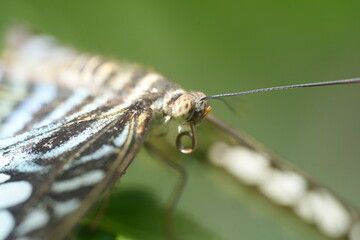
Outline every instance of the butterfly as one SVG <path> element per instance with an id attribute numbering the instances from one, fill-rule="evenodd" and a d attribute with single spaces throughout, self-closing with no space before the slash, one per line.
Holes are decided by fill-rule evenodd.
<path id="1" fill-rule="evenodd" d="M 158 73 L 133 64 L 121 63 L 91 54 L 82 54 L 57 42 L 54 38 L 44 35 L 35 35 L 22 27 L 16 27 L 9 32 L 7 46 L 4 51 L 1 68 L 0 97 L 1 102 L 0 159 L 0 239 L 64 239 L 105 191 L 112 188 L 125 173 L 143 144 L 155 154 L 166 160 L 170 148 L 176 148 L 185 153 L 192 153 L 207 161 L 225 170 L 235 178 L 248 185 L 253 186 L 278 205 L 288 207 L 304 221 L 315 225 L 324 235 L 335 238 L 346 237 L 353 239 L 360 239 L 360 223 L 358 211 L 328 190 L 243 133 L 232 128 L 210 113 L 209 100 L 226 95 L 208 97 L 200 92 L 187 92 Z M 196 129 L 201 122 L 208 138 L 197 141 Z M 321 85 L 339 84 L 338 81 Z"/>

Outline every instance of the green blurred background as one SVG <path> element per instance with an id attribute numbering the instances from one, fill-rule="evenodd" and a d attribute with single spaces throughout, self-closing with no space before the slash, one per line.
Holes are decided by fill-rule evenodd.
<path id="1" fill-rule="evenodd" d="M 275 1 L 260 0 L 256 1 L 194 1 L 138 0 L 70 1 L 26 0 L 8 1 L 2 0 L 0 4 L 0 27 L 2 34 L 9 23 L 21 22 L 58 37 L 64 42 L 81 50 L 93 52 L 120 59 L 130 60 L 154 68 L 186 89 L 200 90 L 208 94 L 216 94 L 282 85 L 360 77 L 360 2 L 331 0 Z M 246 132 L 309 173 L 360 208 L 360 156 L 360 93 L 360 86 L 348 85 L 268 93 L 244 97 L 233 106 L 241 111 L 241 117 L 236 116 L 220 102 L 214 102 L 213 107 L 215 113 Z M 273 206 L 251 189 L 239 188 L 223 174 L 192 161 L 183 161 L 190 173 L 189 185 L 177 210 L 178 231 L 188 239 L 323 239 L 314 229 L 302 224 L 286 210 Z M 158 162 L 150 160 L 143 151 L 123 179 L 117 200 L 111 202 L 118 206 L 126 206 L 120 217 L 122 234 L 129 239 L 162 239 L 160 217 L 151 211 L 164 203 L 176 179 L 176 175 Z"/>

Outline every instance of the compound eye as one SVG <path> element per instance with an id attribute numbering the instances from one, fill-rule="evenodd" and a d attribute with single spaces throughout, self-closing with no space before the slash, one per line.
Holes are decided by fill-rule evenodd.
<path id="1" fill-rule="evenodd" d="M 173 116 L 176 117 L 181 117 L 185 119 L 185 120 L 189 120 L 193 116 L 195 109 L 195 103 L 192 97 L 188 96 L 189 95 L 184 94 L 177 99 L 173 106 Z"/>

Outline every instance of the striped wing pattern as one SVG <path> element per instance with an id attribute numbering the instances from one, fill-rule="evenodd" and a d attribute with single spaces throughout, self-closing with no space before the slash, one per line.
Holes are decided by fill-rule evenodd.
<path id="1" fill-rule="evenodd" d="M 0 239 L 12 239 L 26 237 L 30 239 L 61 239 L 66 236 L 83 215 L 90 208 L 103 192 L 111 186 L 123 175 L 142 144 L 149 129 L 155 107 L 153 105 L 157 99 L 163 99 L 163 92 L 157 91 L 157 87 L 165 81 L 160 75 L 127 65 L 120 65 L 96 56 L 80 55 L 68 48 L 63 47 L 47 36 L 33 36 L 22 29 L 15 29 L 16 46 L 12 46 L 14 38 L 10 43 L 4 55 L 4 62 L 0 71 L 0 145 Z M 178 87 L 174 84 L 167 83 L 165 90 L 178 91 Z"/>
<path id="2" fill-rule="evenodd" d="M 10 224 L 6 227 L 13 232 L 9 237 L 34 236 L 45 239 L 49 236 L 56 236 L 59 240 L 69 231 L 86 211 L 109 186 L 113 185 L 120 176 L 125 172 L 143 141 L 148 129 L 151 119 L 151 110 L 144 103 L 136 103 L 124 108 L 119 102 L 114 101 L 100 106 L 93 110 L 82 114 L 72 113 L 62 119 L 31 130 L 31 126 L 35 126 L 46 119 L 38 118 L 38 122 L 30 122 L 24 125 L 29 130 L 10 138 L 6 138 L 0 141 L 0 146 L 2 165 L 0 176 L 4 182 L 0 188 L 1 196 L 0 216 L 2 216 L 3 222 Z M 56 109 L 52 104 L 40 109 L 36 114 L 49 117 Z M 57 106 L 65 103 L 59 99 L 53 104 Z M 7 201 L 2 198 L 11 194 L 13 197 Z M 33 86 L 31 92 L 34 93 L 39 86 Z M 19 107 L 14 110 L 21 109 L 22 103 L 15 104 Z M 2 132 L 7 132 L 5 128 Z"/>

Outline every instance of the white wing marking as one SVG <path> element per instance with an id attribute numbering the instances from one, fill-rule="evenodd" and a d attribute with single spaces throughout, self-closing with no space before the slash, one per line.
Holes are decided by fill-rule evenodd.
<path id="1" fill-rule="evenodd" d="M 126 125 L 121 133 L 115 138 L 113 142 L 114 142 L 115 146 L 120 147 L 124 144 L 125 141 L 127 136 L 129 133 L 129 125 Z"/>
<path id="2" fill-rule="evenodd" d="M 47 213 L 45 209 L 41 208 L 37 208 L 33 210 L 32 210 L 18 226 L 15 231 L 16 236 L 22 236 L 26 234 L 44 226 L 49 222 L 50 218 L 49 214 Z"/>
<path id="3" fill-rule="evenodd" d="M 76 198 L 74 198 L 69 200 L 61 202 L 57 201 L 52 201 L 52 205 L 55 213 L 56 218 L 60 218 L 74 211 L 78 208 L 80 207 L 81 203 L 80 199 Z"/>
<path id="4" fill-rule="evenodd" d="M 14 182 L 10 182 L 1 184 L 0 187 L 0 209 L 3 208 L 8 208 L 14 206 L 15 206 L 28 200 L 31 195 L 32 191 L 32 187 L 30 183 L 26 181 L 16 181 Z"/>
<path id="5" fill-rule="evenodd" d="M 5 210 L 0 210 L 0 220 L 1 224 L 0 233 L 0 240 L 3 240 L 7 238 L 8 236 L 12 231 L 15 226 L 15 220 L 13 216 L 11 215 L 9 211 Z"/>
<path id="6" fill-rule="evenodd" d="M 14 110 L 4 123 L 0 132 L 0 138 L 3 138 L 13 136 L 17 132 L 21 130 L 26 124 L 32 120 L 32 116 L 38 111 L 46 104 L 54 100 L 57 94 L 56 86 L 44 85 L 39 85 L 41 84 L 35 86 L 33 93 L 18 107 Z"/>
<path id="7" fill-rule="evenodd" d="M 60 193 L 64 192 L 71 191 L 78 189 L 82 187 L 89 186 L 93 185 L 101 181 L 105 176 L 105 172 L 99 169 L 96 169 L 79 176 L 71 179 L 54 182 L 51 188 L 52 192 L 56 193 Z"/>

